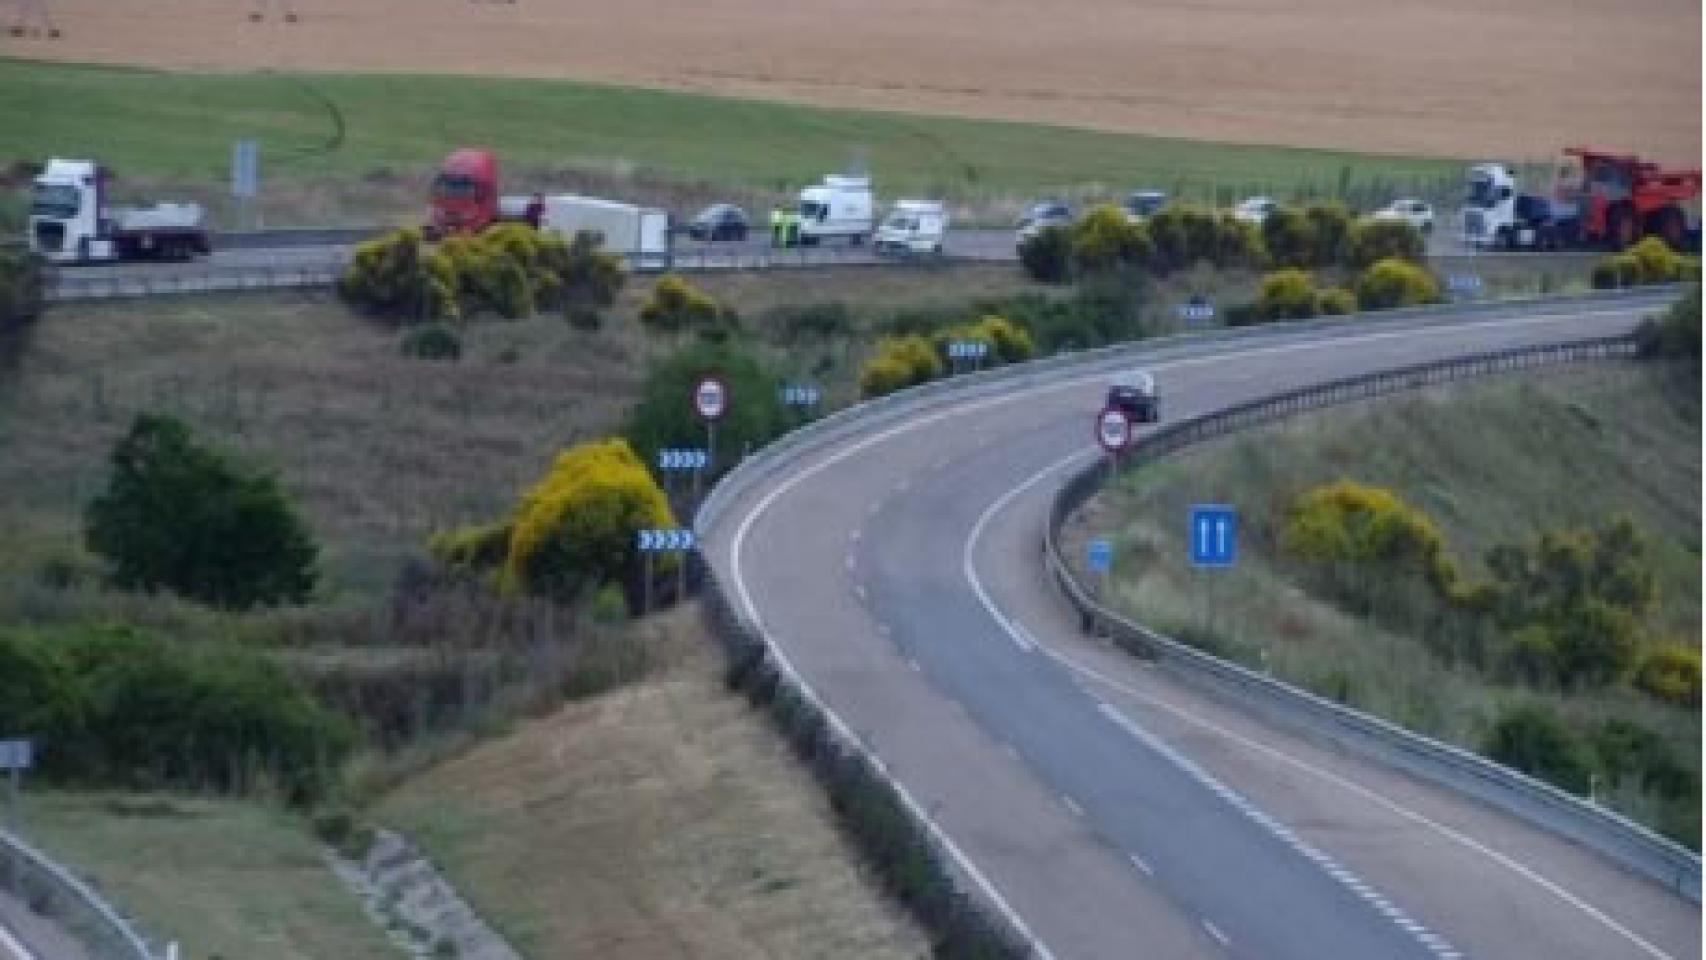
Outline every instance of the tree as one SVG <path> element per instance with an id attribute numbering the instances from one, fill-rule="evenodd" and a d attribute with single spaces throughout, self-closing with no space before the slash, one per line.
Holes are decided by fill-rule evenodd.
<path id="1" fill-rule="evenodd" d="M 1027 274 L 1034 280 L 1045 283 L 1063 283 L 1070 279 L 1073 243 L 1071 231 L 1061 225 L 1044 228 L 1022 242 L 1019 246 L 1019 259 Z"/>
<path id="2" fill-rule="evenodd" d="M 1318 299 L 1313 277 L 1302 269 L 1283 269 L 1265 275 L 1259 284 L 1255 310 L 1260 319 L 1269 321 L 1306 319 L 1315 316 L 1318 310 Z"/>
<path id="3" fill-rule="evenodd" d="M 1555 712 L 1541 704 L 1526 704 L 1506 710 L 1494 724 L 1484 744 L 1484 751 L 1493 760 L 1552 783 L 1574 793 L 1586 794 L 1593 765 L 1585 744 L 1569 729 Z"/>
<path id="4" fill-rule="evenodd" d="M 1294 207 L 1280 207 L 1271 213 L 1260 226 L 1265 248 L 1275 267 L 1305 269 L 1321 265 L 1316 259 L 1317 247 L 1315 226 L 1305 212 Z"/>
<path id="5" fill-rule="evenodd" d="M 701 378 L 714 374 L 722 379 L 728 391 L 727 411 L 715 426 L 716 451 L 709 471 L 714 477 L 738 460 L 745 450 L 759 448 L 793 424 L 793 417 L 778 397 L 781 378 L 765 367 L 754 354 L 737 343 L 693 342 L 649 367 L 640 399 L 631 412 L 624 434 L 645 462 L 651 463 L 661 448 L 702 447 L 707 443 L 706 426 L 693 409 L 690 395 Z"/>
<path id="6" fill-rule="evenodd" d="M 1368 268 L 1357 280 L 1355 294 L 1357 302 L 1364 310 L 1375 310 L 1420 305 L 1438 302 L 1442 297 L 1437 279 L 1423 267 L 1402 258 L 1393 257 L 1380 260 Z"/>
<path id="7" fill-rule="evenodd" d="M 315 585 L 317 547 L 271 475 L 239 470 L 217 452 L 195 442 L 186 424 L 168 416 L 140 414 L 110 455 L 112 473 L 107 489 L 87 507 L 86 537 L 90 550 L 106 559 L 109 580 L 121 588 L 151 591 L 164 588 L 213 606 L 236 609 L 305 600 Z"/>
<path id="8" fill-rule="evenodd" d="M 1383 260 L 1396 259 L 1418 264 L 1425 260 L 1425 239 L 1415 227 L 1403 221 L 1382 221 L 1365 218 L 1357 221 L 1350 229 L 1348 240 L 1348 262 L 1353 269 L 1363 270 Z"/>

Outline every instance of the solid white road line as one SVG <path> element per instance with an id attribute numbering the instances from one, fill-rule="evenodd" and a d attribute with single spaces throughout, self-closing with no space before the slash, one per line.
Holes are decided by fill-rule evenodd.
<path id="1" fill-rule="evenodd" d="M 38 960 L 37 955 L 4 922 L 0 922 L 0 949 L 6 951 L 7 960 Z"/>
<path id="2" fill-rule="evenodd" d="M 1004 392 L 996 396 L 957 404 L 893 426 L 836 448 L 833 452 L 776 485 L 743 516 L 730 543 L 729 556 L 735 589 L 747 618 L 765 640 L 783 670 L 825 714 L 834 729 L 849 743 L 865 744 L 799 674 L 763 622 L 744 575 L 742 548 L 753 525 L 776 501 L 802 483 L 841 462 L 887 440 L 969 412 L 1020 401 L 1039 394 L 1073 389 L 1104 379 L 1108 372 L 1101 370 L 1039 386 Z M 1528 317 L 1330 337 L 1168 362 L 1166 368 L 1224 362 L 1231 356 L 1246 357 L 1313 349 L 1328 349 L 1348 343 L 1434 335 L 1505 326 L 1530 326 L 1562 320 L 1628 314 L 1627 309 L 1532 315 Z M 1052 954 L 986 876 L 897 779 L 892 784 L 906 805 L 1004 917 L 1032 945 L 1040 960 L 1052 960 Z M 881 507 L 880 501 L 867 505 L 868 514 L 875 515 Z M 866 746 L 866 754 L 876 757 Z"/>
<path id="3" fill-rule="evenodd" d="M 1676 960 L 1672 956 L 1552 880 L 1545 877 L 1516 860 L 1375 791 L 1266 744 L 1255 741 L 1148 694 L 1082 664 L 1049 645 L 1039 643 L 1036 649 L 1072 672 L 1095 681 L 1249 749 L 1271 757 L 1376 804 L 1448 840 L 1477 853 L 1535 885 L 1625 939 L 1657 960 Z M 971 562 L 980 530 L 976 528 L 966 542 L 964 567 L 980 600 L 987 596 L 976 576 L 975 565 Z M 1037 472 L 1014 490 L 1027 489 L 1036 482 L 1081 457 L 1082 453 L 1063 458 Z M 985 609 L 1000 623 L 1013 622 L 998 613 L 990 602 L 984 601 Z M 997 503 L 1010 503 L 1012 490 Z"/>

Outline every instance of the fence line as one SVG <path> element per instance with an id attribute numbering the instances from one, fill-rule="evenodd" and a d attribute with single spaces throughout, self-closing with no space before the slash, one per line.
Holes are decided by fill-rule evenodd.
<path id="1" fill-rule="evenodd" d="M 1458 747 L 1429 738 L 1173 640 L 1097 603 L 1063 557 L 1059 535 L 1065 523 L 1108 479 L 1104 466 L 1097 462 L 1075 474 L 1057 492 L 1050 509 L 1044 544 L 1047 565 L 1088 630 L 1103 632 L 1132 654 L 1155 659 L 1185 680 L 1233 696 L 1246 708 L 1485 802 L 1605 855 L 1697 903 L 1701 898 L 1701 861 L 1698 855 L 1622 815 Z M 1191 445 L 1312 410 L 1461 379 L 1582 361 L 1634 356 L 1634 337 L 1622 336 L 1510 349 L 1346 378 L 1239 404 L 1157 431 L 1120 468 L 1136 469 Z"/>

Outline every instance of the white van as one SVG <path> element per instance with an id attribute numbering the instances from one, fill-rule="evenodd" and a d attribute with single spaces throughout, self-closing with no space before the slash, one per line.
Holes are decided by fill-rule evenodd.
<path id="1" fill-rule="evenodd" d="M 896 203 L 875 234 L 874 247 L 877 253 L 923 254 L 941 254 L 949 218 L 942 204 L 934 201 L 902 200 Z"/>
<path id="2" fill-rule="evenodd" d="M 804 188 L 799 196 L 800 243 L 811 246 L 835 238 L 845 238 L 851 245 L 859 245 L 871 234 L 873 225 L 873 203 L 869 177 L 827 175 L 822 184 Z"/>

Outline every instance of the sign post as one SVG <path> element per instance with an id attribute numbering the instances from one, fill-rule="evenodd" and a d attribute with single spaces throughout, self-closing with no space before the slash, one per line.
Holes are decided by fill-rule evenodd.
<path id="1" fill-rule="evenodd" d="M 1115 475 L 1117 457 L 1132 442 L 1133 430 L 1130 418 L 1123 410 L 1117 407 L 1109 406 L 1099 412 L 1096 422 L 1096 438 L 1099 444 L 1107 454 L 1108 472 L 1108 481 L 1111 483 Z"/>
<path id="2" fill-rule="evenodd" d="M 714 469 L 715 457 L 715 424 L 727 411 L 729 403 L 729 392 L 725 381 L 717 374 L 708 374 L 699 379 L 693 390 L 692 401 L 696 415 L 706 424 L 706 466 Z M 700 471 L 695 469 L 693 485 L 693 502 L 696 511 L 700 490 Z"/>
<path id="3" fill-rule="evenodd" d="M 250 202 L 258 195 L 258 141 L 251 139 L 242 139 L 233 142 L 231 175 L 232 179 L 232 196 L 237 201 L 238 229 L 254 227 L 250 222 Z"/>

